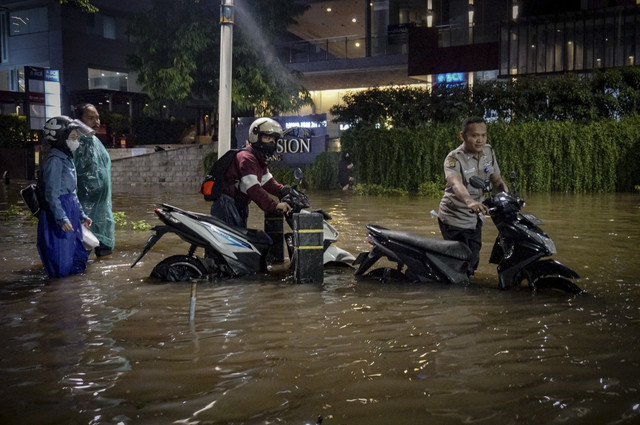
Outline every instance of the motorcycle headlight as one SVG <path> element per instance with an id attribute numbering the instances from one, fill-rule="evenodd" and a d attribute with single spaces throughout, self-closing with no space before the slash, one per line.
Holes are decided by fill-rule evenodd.
<path id="1" fill-rule="evenodd" d="M 548 237 L 542 236 L 540 236 L 543 241 L 545 245 L 545 246 L 551 254 L 556 254 L 557 252 L 554 242 Z"/>
<path id="2" fill-rule="evenodd" d="M 525 227 L 527 233 L 531 238 L 535 240 L 540 244 L 544 246 L 550 254 L 556 254 L 557 252 L 554 242 L 548 237 L 544 235 L 535 232 Z"/>

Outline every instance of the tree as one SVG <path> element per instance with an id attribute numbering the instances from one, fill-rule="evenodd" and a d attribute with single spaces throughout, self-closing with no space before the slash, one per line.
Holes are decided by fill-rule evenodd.
<path id="1" fill-rule="evenodd" d="M 209 0 L 154 0 L 152 8 L 134 16 L 130 23 L 129 32 L 136 42 L 136 53 L 128 57 L 128 64 L 139 73 L 138 81 L 151 99 L 149 109 L 157 114 L 165 104 L 170 108 L 192 98 L 210 101 L 216 108 L 219 85 L 219 50 L 220 46 L 219 3 Z M 270 115 L 299 109 L 303 105 L 311 103 L 309 93 L 297 82 L 297 75 L 290 72 L 279 61 L 271 48 L 274 40 L 307 8 L 291 0 L 236 0 L 234 29 L 232 103 L 234 112 L 252 110 L 258 114 Z"/>
<path id="2" fill-rule="evenodd" d="M 91 0 L 59 0 L 60 4 L 65 5 L 70 3 L 77 6 L 78 7 L 84 11 L 90 13 L 95 13 L 99 11 L 99 9 L 91 3 Z"/>

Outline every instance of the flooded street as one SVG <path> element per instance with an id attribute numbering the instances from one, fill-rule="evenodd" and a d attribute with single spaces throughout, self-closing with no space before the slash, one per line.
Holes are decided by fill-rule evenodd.
<path id="1" fill-rule="evenodd" d="M 127 224 L 116 227 L 117 246 L 111 258 L 98 261 L 91 255 L 86 274 L 55 280 L 47 279 L 36 251 L 36 223 L 26 217 L 6 213 L 10 205 L 17 204 L 20 182 L 0 186 L 0 334 L 3 347 L 0 363 L 0 424 L 315 424 L 319 415 L 325 425 L 450 424 L 639 424 L 640 420 L 640 194 L 529 195 L 525 209 L 542 219 L 559 252 L 555 258 L 577 271 L 583 277 L 576 283 L 588 293 L 576 296 L 556 293 L 533 294 L 528 291 L 497 291 L 497 274 L 487 260 L 497 232 L 490 220 L 485 224 L 480 268 L 471 286 L 391 284 L 355 279 L 352 270 L 328 270 L 323 285 L 296 285 L 288 274 L 254 276 L 246 279 L 198 281 L 195 320 L 189 323 L 190 284 L 161 284 L 148 276 L 156 263 L 172 254 L 186 254 L 189 246 L 174 235 L 166 235 L 136 267 L 130 267 L 152 232 L 132 230 L 132 222 L 159 223 L 152 209 L 160 202 L 207 213 L 210 205 L 196 193 L 114 193 L 113 211 L 126 213 Z M 365 225 L 370 223 L 440 238 L 437 222 L 428 212 L 438 207 L 439 199 L 359 197 L 344 193 L 309 193 L 312 206 L 329 212 L 340 235 L 337 245 L 355 254 L 368 250 Z M 262 228 L 262 214 L 252 206 L 250 226 Z"/>

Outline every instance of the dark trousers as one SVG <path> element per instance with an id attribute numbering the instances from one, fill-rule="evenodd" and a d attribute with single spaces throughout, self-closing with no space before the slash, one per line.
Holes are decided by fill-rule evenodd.
<path id="1" fill-rule="evenodd" d="M 210 212 L 212 216 L 216 217 L 223 221 L 230 226 L 246 228 L 249 210 L 248 205 L 240 200 L 236 200 L 225 194 L 222 194 L 217 200 L 213 201 Z"/>
<path id="2" fill-rule="evenodd" d="M 95 253 L 97 258 L 98 257 L 107 256 L 112 254 L 112 247 L 110 247 L 100 242 L 98 247 L 95 248 Z"/>
<path id="3" fill-rule="evenodd" d="M 446 240 L 453 240 L 463 242 L 471 249 L 472 255 L 472 259 L 469 268 L 468 274 L 473 275 L 479 264 L 479 255 L 482 244 L 482 223 L 479 219 L 475 229 L 467 229 L 459 228 L 445 224 L 439 218 L 438 220 L 439 225 L 443 238 Z"/>

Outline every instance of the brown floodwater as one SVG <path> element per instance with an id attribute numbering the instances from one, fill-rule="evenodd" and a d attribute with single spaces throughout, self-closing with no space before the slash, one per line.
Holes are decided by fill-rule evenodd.
<path id="1" fill-rule="evenodd" d="M 628 424 L 640 422 L 640 194 L 529 195 L 525 210 L 542 218 L 559 251 L 555 258 L 576 270 L 583 277 L 577 282 L 588 294 L 577 295 L 497 290 L 496 268 L 487 261 L 496 232 L 490 220 L 485 227 L 481 266 L 473 283 L 466 287 L 382 283 L 372 280 L 356 280 L 351 269 L 326 271 L 323 285 L 296 285 L 287 273 L 229 280 L 198 281 L 195 321 L 189 323 L 190 284 L 160 284 L 148 276 L 154 265 L 168 255 L 187 253 L 187 245 L 174 235 L 165 236 L 137 267 L 129 268 L 151 232 L 132 230 L 132 222 L 158 223 L 152 210 L 159 201 L 206 213 L 209 207 L 194 191 L 114 194 L 114 211 L 126 212 L 128 224 L 116 228 L 117 248 L 110 258 L 98 261 L 92 257 L 85 274 L 52 281 L 45 276 L 35 247 L 36 225 L 24 215 L 7 214 L 10 205 L 17 204 L 20 182 L 0 186 L 0 380 L 0 424 L 315 424 L 319 415 L 325 424 L 373 425 L 378 424 Z M 371 223 L 440 238 L 437 224 L 428 211 L 437 208 L 438 200 L 415 198 L 359 197 L 348 194 L 310 192 L 312 204 L 329 212 L 340 235 L 337 245 L 355 254 L 368 249 L 365 225 Z M 261 226 L 260 212 L 252 208 L 251 227 Z"/>

